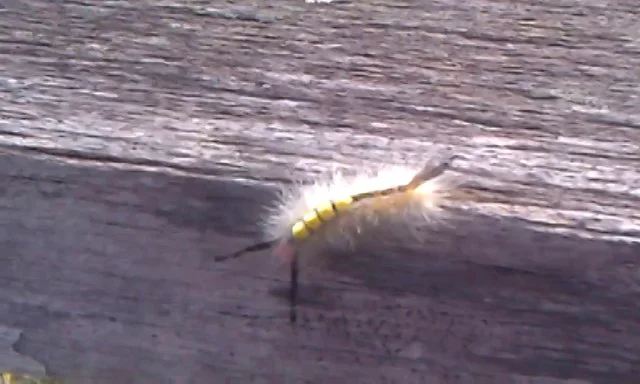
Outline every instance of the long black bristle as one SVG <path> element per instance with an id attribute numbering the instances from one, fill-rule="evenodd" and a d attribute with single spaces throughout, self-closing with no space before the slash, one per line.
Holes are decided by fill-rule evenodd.
<path id="1" fill-rule="evenodd" d="M 298 261 L 298 256 L 296 251 L 293 257 L 290 268 L 290 320 L 291 324 L 296 323 L 297 317 L 297 307 L 298 279 L 299 268 Z"/>
<path id="2" fill-rule="evenodd" d="M 214 261 L 221 261 L 238 257 L 246 253 L 258 251 L 266 249 L 272 246 L 277 240 L 268 240 L 270 241 L 261 242 L 254 244 L 239 250 L 233 253 L 225 255 L 222 255 L 214 257 Z"/>

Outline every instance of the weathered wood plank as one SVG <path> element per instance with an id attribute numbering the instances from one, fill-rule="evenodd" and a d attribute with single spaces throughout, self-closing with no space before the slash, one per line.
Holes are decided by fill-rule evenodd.
<path id="1" fill-rule="evenodd" d="M 199 2 L 50 2 L 28 0 L 6 4 L 0 19 L 0 250 L 0 325 L 24 331 L 13 352 L 5 345 L 0 358 L 18 352 L 43 364 L 49 373 L 76 383 L 298 382 L 509 383 L 636 383 L 640 370 L 640 111 L 638 107 L 640 16 L 634 1 L 560 1 L 477 2 L 367 2 L 318 5 L 282 0 L 262 6 Z M 325 268 L 304 270 L 301 325 L 292 330 L 286 319 L 286 272 L 264 254 L 215 266 L 209 256 L 250 242 L 261 209 L 273 200 L 275 185 L 335 166 L 356 167 L 379 161 L 417 161 L 439 149 L 455 150 L 461 157 L 456 170 L 469 175 L 484 197 L 451 209 L 450 227 L 436 228 L 424 244 L 376 244 L 354 255 L 332 255 Z"/>
<path id="2" fill-rule="evenodd" d="M 18 341 L 21 335 L 21 330 L 0 326 L 0 368 L 1 372 L 9 371 L 13 370 L 21 372 L 29 372 L 46 375 L 44 366 L 33 359 L 15 352 L 13 349 L 14 344 Z"/>

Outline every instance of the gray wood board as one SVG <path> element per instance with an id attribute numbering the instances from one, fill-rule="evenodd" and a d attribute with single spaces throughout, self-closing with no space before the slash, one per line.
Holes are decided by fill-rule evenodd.
<path id="1" fill-rule="evenodd" d="M 51 2 L 28 0 L 3 3 L 0 29 L 0 324 L 2 368 L 46 372 L 74 383 L 348 382 L 451 383 L 636 383 L 640 370 L 640 107 L 640 12 L 635 1 L 518 1 L 340 2 L 321 4 L 279 0 L 270 2 L 136 1 Z M 455 168 L 490 198 L 450 206 L 451 219 L 419 245 L 380 241 L 355 255 L 332 255 L 324 266 L 304 268 L 299 325 L 292 328 L 287 317 L 288 271 L 265 252 L 218 265 L 210 258 L 255 240 L 261 213 L 274 200 L 277 186 L 338 167 L 355 168 L 382 162 L 417 162 L 446 150 L 460 155 Z"/>

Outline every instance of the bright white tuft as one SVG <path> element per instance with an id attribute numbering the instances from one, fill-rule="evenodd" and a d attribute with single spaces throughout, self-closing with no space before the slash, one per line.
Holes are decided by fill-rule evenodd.
<path id="1" fill-rule="evenodd" d="M 380 235 L 379 229 L 383 228 L 385 232 L 408 234 L 418 239 L 422 236 L 419 228 L 442 217 L 439 205 L 448 192 L 456 186 L 457 181 L 446 173 L 426 182 L 414 191 L 358 202 L 325 224 L 309 238 L 300 244 L 299 250 L 304 259 L 331 248 L 344 249 L 352 248 L 360 241 L 366 241 L 367 236 L 375 232 Z M 383 189 L 407 184 L 423 166 L 384 166 L 376 169 L 367 170 L 352 174 L 341 172 L 333 173 L 320 178 L 311 184 L 298 184 L 281 192 L 279 201 L 271 209 L 264 223 L 264 234 L 268 239 L 289 237 L 291 226 L 305 214 L 325 202 L 360 193 Z"/>

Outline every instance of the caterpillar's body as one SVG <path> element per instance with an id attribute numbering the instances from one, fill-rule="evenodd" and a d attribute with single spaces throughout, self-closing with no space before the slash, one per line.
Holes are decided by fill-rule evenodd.
<path id="1" fill-rule="evenodd" d="M 334 200 L 330 200 L 310 211 L 297 221 L 291 226 L 291 236 L 296 240 L 300 241 L 308 238 L 317 229 L 324 223 L 334 218 L 339 213 L 345 210 L 354 203 L 354 198 L 351 196 L 347 196 L 343 198 Z"/>
<path id="2" fill-rule="evenodd" d="M 372 172 L 348 177 L 341 174 L 335 175 L 327 181 L 303 186 L 299 189 L 285 191 L 265 222 L 264 229 L 267 241 L 251 246 L 234 254 L 217 258 L 219 260 L 238 256 L 244 252 L 263 249 L 276 244 L 275 253 L 281 258 L 291 262 L 291 275 L 292 285 L 291 294 L 292 308 L 295 304 L 297 283 L 299 257 L 307 258 L 320 254 L 332 246 L 342 247 L 354 245 L 359 240 L 364 239 L 371 227 L 385 223 L 404 232 L 411 233 L 413 228 L 426 220 L 431 219 L 443 193 L 448 191 L 453 185 L 448 180 L 439 178 L 446 170 L 453 158 L 448 159 L 436 165 L 428 165 L 418 170 L 405 167 L 385 167 Z M 292 322 L 296 313 L 292 311 Z"/>

